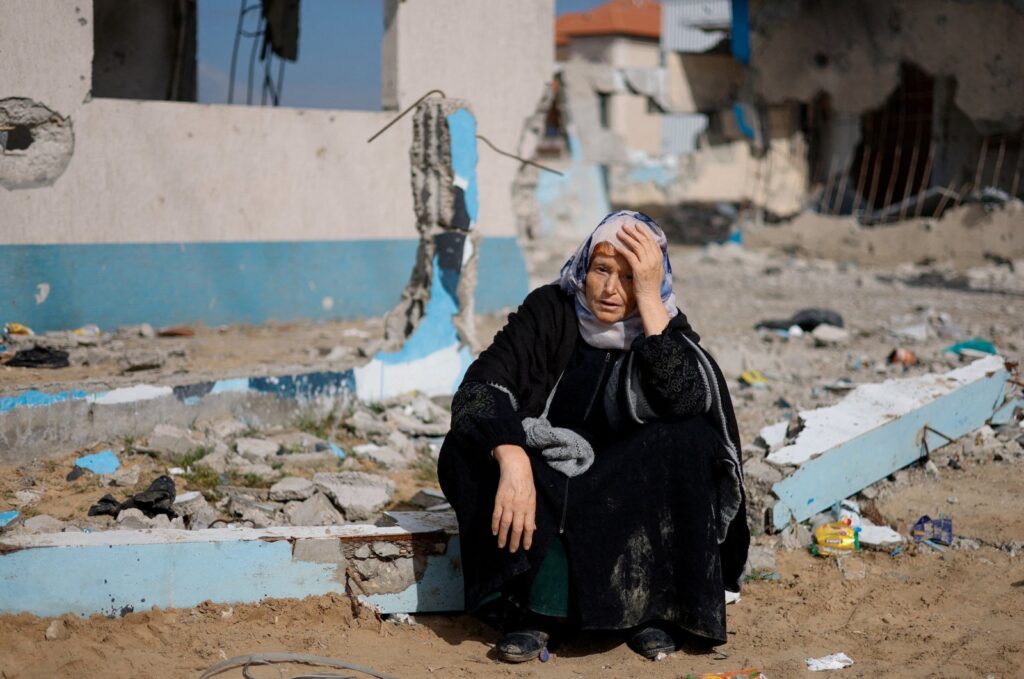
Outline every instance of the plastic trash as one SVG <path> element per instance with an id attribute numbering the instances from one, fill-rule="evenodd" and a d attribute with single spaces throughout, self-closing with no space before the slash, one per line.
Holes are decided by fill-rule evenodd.
<path id="1" fill-rule="evenodd" d="M 941 514 L 938 519 L 933 519 L 927 515 L 922 515 L 915 523 L 911 532 L 915 542 L 929 542 L 942 545 L 951 545 L 953 540 L 952 518 Z"/>
<path id="2" fill-rule="evenodd" d="M 860 509 L 859 505 L 855 500 L 849 499 L 844 499 L 833 504 L 831 511 L 833 516 L 836 521 L 840 521 L 848 520 L 848 525 L 852 526 L 855 528 L 860 528 L 862 524 Z"/>
<path id="3" fill-rule="evenodd" d="M 840 652 L 818 658 L 807 658 L 806 661 L 808 670 L 813 672 L 842 669 L 853 665 L 854 661 L 844 653 Z"/>
<path id="4" fill-rule="evenodd" d="M 976 358 L 998 354 L 998 350 L 992 342 L 979 337 L 975 337 L 964 341 L 956 343 L 945 348 L 945 352 L 965 357 Z"/>
<path id="5" fill-rule="evenodd" d="M 842 520 L 825 523 L 814 530 L 815 543 L 809 548 L 814 556 L 822 556 L 841 555 L 860 550 L 859 534 L 861 528 L 852 526 L 848 517 Z"/>
<path id="6" fill-rule="evenodd" d="M 911 366 L 916 365 L 918 361 L 916 354 L 911 350 L 904 348 L 895 348 L 888 356 L 888 363 L 896 365 Z"/>
<path id="7" fill-rule="evenodd" d="M 806 308 L 798 311 L 788 319 L 762 320 L 754 328 L 761 328 L 787 330 L 796 325 L 805 332 L 813 331 L 818 325 L 826 324 L 838 327 L 844 327 L 844 321 L 840 314 L 830 309 L 812 308 Z"/>
<path id="8" fill-rule="evenodd" d="M 763 388 L 768 384 L 768 380 L 760 370 L 746 370 L 740 374 L 739 378 L 742 384 L 757 388 Z"/>
<path id="9" fill-rule="evenodd" d="M 685 676 L 685 679 L 766 679 L 765 675 L 758 669 L 754 668 L 749 668 L 745 669 L 724 672 L 704 673 L 698 675 L 690 673 Z"/>
<path id="10" fill-rule="evenodd" d="M 79 337 L 92 338 L 100 337 L 101 332 L 100 328 L 94 324 L 87 324 L 74 330 L 73 334 Z"/>
<path id="11" fill-rule="evenodd" d="M 11 322 L 4 325 L 4 335 L 32 336 L 35 334 L 31 328 L 23 324 L 15 322 Z"/>
<path id="12" fill-rule="evenodd" d="M 107 449 L 96 453 L 79 457 L 74 466 L 88 470 L 98 475 L 107 475 L 115 473 L 120 466 L 120 462 L 112 450 Z"/>
<path id="13" fill-rule="evenodd" d="M 16 510 L 11 510 L 9 511 L 0 512 L 0 527 L 4 527 L 19 516 L 19 512 Z"/>
<path id="14" fill-rule="evenodd" d="M 7 361 L 5 365 L 12 367 L 43 368 L 54 369 L 66 367 L 70 365 L 67 352 L 47 347 L 34 347 L 34 348 L 17 351 L 12 359 Z"/>

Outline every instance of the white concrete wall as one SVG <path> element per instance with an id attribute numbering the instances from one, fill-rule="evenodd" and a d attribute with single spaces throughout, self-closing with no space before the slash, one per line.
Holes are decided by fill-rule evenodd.
<path id="1" fill-rule="evenodd" d="M 395 64 L 394 85 L 391 92 L 387 86 L 389 75 L 385 75 L 385 98 L 401 108 L 406 107 L 430 89 L 439 88 L 450 97 L 469 100 L 477 119 L 478 131 L 503 150 L 515 152 L 522 137 L 523 126 L 535 108 L 554 69 L 554 0 L 486 0 L 390 0 L 384 13 L 394 15 L 389 31 L 396 31 L 396 39 L 385 38 L 385 48 L 392 44 L 395 54 L 383 56 L 383 64 Z M 482 234 L 508 236 L 516 232 L 511 188 L 520 163 L 498 155 L 481 144 L 478 168 L 481 200 L 480 226 Z"/>
<path id="2" fill-rule="evenodd" d="M 15 96 L 33 98 L 65 116 L 74 113 L 86 100 L 90 91 L 93 51 L 92 0 L 69 2 L 65 0 L 4 0 L 0 5 L 0 99 Z"/>
<path id="3" fill-rule="evenodd" d="M 365 139 L 391 119 L 393 112 L 302 110 L 89 98 L 93 52 L 92 0 L 5 0 L 0 6 L 0 97 L 28 97 L 71 119 L 76 145 L 69 165 L 53 186 L 0 191 L 0 244 L 416 238 L 409 173 L 410 120 L 402 121 L 369 146 Z M 398 6 L 392 43 L 398 103 L 404 107 L 432 87 L 471 102 L 480 131 L 501 148 L 515 152 L 525 122 L 552 74 L 554 0 L 479 2 L 472 0 L 407 0 Z M 484 236 L 510 236 L 516 232 L 510 192 L 519 164 L 481 147 L 478 171 L 481 202 L 481 231 Z"/>
<path id="4" fill-rule="evenodd" d="M 75 152 L 67 169 L 52 187 L 0 192 L 0 214 L 4 214 L 0 242 L 9 244 L 240 241 L 337 240 L 416 238 L 411 194 L 408 150 L 411 142 L 410 126 L 398 124 L 369 146 L 365 140 L 392 117 L 386 112 L 306 110 L 105 99 L 95 99 L 74 112 Z"/>

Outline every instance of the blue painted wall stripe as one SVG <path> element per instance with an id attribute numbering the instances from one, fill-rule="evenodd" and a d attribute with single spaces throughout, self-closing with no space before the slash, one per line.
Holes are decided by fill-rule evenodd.
<path id="1" fill-rule="evenodd" d="M 211 325 L 307 319 L 347 319 L 382 315 L 396 304 L 412 270 L 418 240 L 126 244 L 0 245 L 0 322 L 19 321 L 39 332 L 73 328 L 92 322 L 105 329 L 144 321 L 156 326 L 201 322 Z M 483 314 L 519 304 L 528 291 L 525 263 L 514 237 L 482 239 L 476 309 Z M 49 287 L 45 300 L 37 304 L 40 283 Z"/>

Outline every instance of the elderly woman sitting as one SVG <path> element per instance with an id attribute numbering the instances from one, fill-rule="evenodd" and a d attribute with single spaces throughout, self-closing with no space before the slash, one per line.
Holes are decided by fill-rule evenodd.
<path id="1" fill-rule="evenodd" d="M 609 214 L 562 268 L 560 281 L 534 290 L 470 368 L 452 403 L 452 427 L 439 457 L 439 480 L 459 519 L 467 609 L 500 603 L 506 629 L 495 651 L 510 663 L 536 658 L 565 620 L 583 629 L 625 630 L 631 649 L 647 657 L 675 650 L 685 637 L 712 645 L 726 642 L 725 589 L 738 591 L 749 542 L 744 506 L 737 425 L 723 376 L 676 304 L 665 235 L 650 217 L 634 211 Z"/>

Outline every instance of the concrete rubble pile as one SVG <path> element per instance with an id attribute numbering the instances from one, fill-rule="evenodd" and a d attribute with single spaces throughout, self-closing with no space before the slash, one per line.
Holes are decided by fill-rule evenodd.
<path id="1" fill-rule="evenodd" d="M 220 527 L 325 526 L 377 522 L 385 510 L 404 505 L 421 509 L 447 507 L 442 494 L 432 488 L 424 488 L 408 501 L 397 502 L 395 483 L 387 474 L 434 469 L 441 442 L 449 427 L 450 410 L 422 395 L 405 395 L 375 404 L 354 403 L 339 418 L 333 415 L 297 421 L 316 432 L 279 428 L 262 430 L 230 417 L 195 422 L 191 430 L 164 424 L 157 425 L 144 440 L 126 442 L 118 459 L 124 462 L 110 474 L 83 473 L 78 465 L 69 477 L 96 484 L 96 500 L 105 488 L 117 497 L 144 487 L 163 473 L 174 479 L 178 491 L 169 514 L 148 515 L 136 508 L 123 509 L 114 516 L 80 516 L 65 522 L 44 514 L 26 517 L 42 499 L 46 488 L 25 488 L 16 495 L 22 515 L 0 531 L 34 534 L 87 530 L 169 528 L 197 530 Z M 346 441 L 346 451 L 335 440 Z"/>

